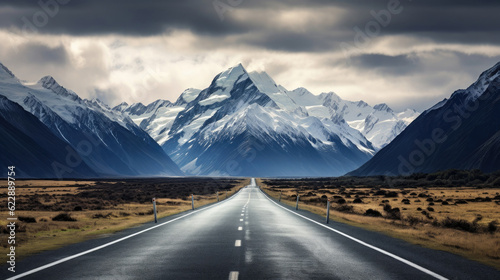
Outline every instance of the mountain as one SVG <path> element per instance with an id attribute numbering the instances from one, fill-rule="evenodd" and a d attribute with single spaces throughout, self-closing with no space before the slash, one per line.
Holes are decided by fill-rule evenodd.
<path id="1" fill-rule="evenodd" d="M 249 72 L 240 64 L 217 75 L 205 90 L 188 89 L 173 103 L 163 100 L 158 100 L 148 105 L 139 103 L 131 105 L 121 104 L 112 109 L 125 113 L 159 143 L 185 173 L 196 175 L 309 176 L 329 176 L 340 175 L 359 166 L 370 158 L 382 147 L 388 143 L 408 125 L 419 113 L 412 110 L 396 113 L 384 104 L 372 107 L 362 101 L 356 102 L 345 101 L 333 93 L 324 93 L 316 96 L 303 88 L 290 91 L 279 85 L 265 72 Z"/>
<path id="2" fill-rule="evenodd" d="M 34 177 L 41 176 L 46 177 L 73 177 L 73 172 L 87 176 L 133 176 L 182 175 L 181 171 L 156 142 L 127 116 L 115 110 L 110 109 L 106 104 L 97 99 L 90 100 L 82 99 L 75 93 L 66 89 L 57 83 L 53 77 L 46 76 L 36 83 L 26 83 L 19 80 L 4 66 L 0 63 L 0 94 L 11 102 L 20 105 L 25 112 L 35 117 L 48 129 L 38 136 L 34 133 L 26 136 L 39 144 L 50 138 L 53 143 L 53 148 L 59 151 L 50 150 L 55 156 L 61 153 L 65 153 L 64 160 L 55 176 L 45 173 L 43 165 L 35 165 L 38 169 L 26 174 Z M 23 162 L 23 156 L 14 154 L 7 159 L 1 159 L 15 162 Z M 21 121 L 12 125 L 24 131 L 25 124 Z M 28 151 L 35 147 L 23 145 Z M 52 141 L 54 137 L 58 137 L 59 141 Z M 47 136 L 49 130 L 53 137 Z M 43 157 L 41 161 L 51 159 Z M 71 151 L 64 151 L 67 146 Z M 2 144 L 9 145 L 8 141 Z M 86 165 L 90 170 L 84 169 Z"/>
<path id="3" fill-rule="evenodd" d="M 2 132 L 2 139 L 0 142 L 0 162 L 5 166 L 16 166 L 16 173 L 18 177 L 57 178 L 59 173 L 64 168 L 61 168 L 66 161 L 66 156 L 76 154 L 75 150 L 67 143 L 57 137 L 42 123 L 34 116 L 25 110 L 19 105 L 9 100 L 4 96 L 0 94 L 0 129 Z M 84 163 L 73 167 L 69 173 L 72 178 L 94 177 L 98 175 L 91 168 Z"/>
<path id="4" fill-rule="evenodd" d="M 376 154 L 372 159 L 349 175 L 359 176 L 385 174 L 395 175 L 422 172 L 426 173 L 449 169 L 479 169 L 485 172 L 492 172 L 500 169 L 500 62 L 481 74 L 478 80 L 465 90 L 458 90 L 452 94 L 450 98 L 440 102 L 424 112 L 388 145 Z"/>
<path id="5" fill-rule="evenodd" d="M 130 105 L 120 104 L 112 110 L 125 113 L 156 140 L 185 173 L 194 175 L 273 176 L 332 176 L 342 174 L 359 166 L 373 156 L 377 149 L 365 137 L 362 132 L 351 127 L 344 119 L 341 113 L 323 105 L 330 95 L 316 96 L 304 89 L 289 91 L 275 83 L 266 72 L 248 72 L 240 64 L 217 75 L 205 90 L 188 89 L 173 103 L 163 100 L 158 100 L 146 106 L 140 103 Z M 365 114 L 357 117 L 364 118 L 376 110 L 370 107 Z M 341 104 L 350 107 L 351 103 L 345 102 Z"/>

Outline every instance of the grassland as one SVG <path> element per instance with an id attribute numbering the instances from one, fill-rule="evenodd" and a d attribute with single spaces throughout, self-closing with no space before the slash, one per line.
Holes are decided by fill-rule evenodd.
<path id="1" fill-rule="evenodd" d="M 420 180 L 400 178 L 389 179 L 380 177 L 374 178 L 354 178 L 293 180 L 258 180 L 264 191 L 276 199 L 281 195 L 283 203 L 294 206 L 298 194 L 300 199 L 300 208 L 326 217 L 326 200 L 331 199 L 330 218 L 337 221 L 379 232 L 426 247 L 455 253 L 500 269 L 500 235 L 498 223 L 500 219 L 500 186 L 488 185 L 487 180 L 480 184 L 472 185 L 468 182 L 462 182 L 462 186 L 456 185 L 456 180 L 448 178 L 444 184 L 436 184 L 431 180 L 425 184 Z"/>
<path id="2" fill-rule="evenodd" d="M 19 259 L 46 250 L 56 249 L 62 246 L 110 234 L 114 232 L 153 221 L 152 197 L 157 197 L 157 216 L 161 218 L 191 209 L 191 194 L 194 194 L 196 208 L 217 201 L 217 191 L 221 200 L 230 197 L 242 187 L 249 183 L 249 180 L 237 179 L 170 178 L 166 179 L 153 179 L 106 180 L 98 181 L 62 181 L 40 180 L 16 180 L 16 215 L 19 219 L 17 223 L 16 242 L 16 254 Z M 0 231 L 2 235 L 0 246 L 7 249 L 7 211 L 1 211 L 0 216 Z M 3 187 L 0 191 L 0 203 L 7 206 L 7 189 Z M 6 261 L 5 253 L 0 259 Z"/>

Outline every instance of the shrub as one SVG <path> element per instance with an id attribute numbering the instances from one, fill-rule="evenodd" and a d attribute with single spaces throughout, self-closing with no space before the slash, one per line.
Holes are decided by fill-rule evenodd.
<path id="1" fill-rule="evenodd" d="M 74 211 L 82 211 L 83 210 L 82 206 L 75 206 L 74 209 Z"/>
<path id="2" fill-rule="evenodd" d="M 342 198 L 335 200 L 336 203 L 341 204 L 345 204 L 346 202 L 346 200 Z"/>
<path id="3" fill-rule="evenodd" d="M 385 197 L 391 198 L 396 197 L 398 197 L 398 193 L 394 192 L 389 192 L 385 194 Z"/>
<path id="4" fill-rule="evenodd" d="M 341 205 L 339 206 L 333 208 L 333 209 L 340 212 L 353 212 L 353 206 L 347 205 Z"/>
<path id="5" fill-rule="evenodd" d="M 434 208 L 430 207 L 427 207 L 427 210 L 430 212 L 434 212 Z"/>
<path id="6" fill-rule="evenodd" d="M 407 200 L 406 198 L 402 200 L 403 205 L 404 204 L 408 204 L 406 205 L 410 204 L 410 202 L 408 198 Z"/>
<path id="7" fill-rule="evenodd" d="M 26 223 L 36 223 L 36 219 L 34 217 L 20 216 L 19 215 L 18 220 Z"/>
<path id="8" fill-rule="evenodd" d="M 455 219 L 447 217 L 447 218 L 440 223 L 444 227 L 457 229 L 473 233 L 477 232 L 479 227 L 477 223 L 472 223 L 462 219 Z"/>
<path id="9" fill-rule="evenodd" d="M 78 221 L 75 218 L 71 217 L 71 215 L 67 213 L 61 213 L 51 219 L 54 221 Z"/>
<path id="10" fill-rule="evenodd" d="M 377 217 L 381 217 L 382 215 L 379 211 L 371 209 L 369 209 L 363 214 L 366 216 Z"/>
<path id="11" fill-rule="evenodd" d="M 353 203 L 363 203 L 363 201 L 359 198 L 357 198 L 353 200 Z"/>
<path id="12" fill-rule="evenodd" d="M 496 232 L 498 228 L 498 222 L 495 220 L 494 220 L 489 223 L 488 224 L 487 228 L 488 232 L 492 233 L 492 234 Z"/>
<path id="13" fill-rule="evenodd" d="M 422 222 L 422 219 L 412 216 L 408 216 L 405 220 L 410 226 L 413 226 L 418 224 Z"/>

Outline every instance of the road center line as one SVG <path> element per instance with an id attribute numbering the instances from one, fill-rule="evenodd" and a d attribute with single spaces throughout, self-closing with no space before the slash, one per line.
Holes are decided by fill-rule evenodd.
<path id="1" fill-rule="evenodd" d="M 243 221 L 243 219 L 240 219 L 240 221 Z"/>
<path id="2" fill-rule="evenodd" d="M 238 280 L 239 274 L 239 272 L 237 271 L 231 271 L 229 275 L 229 280 Z"/>
<path id="3" fill-rule="evenodd" d="M 436 278 L 442 280 L 448 280 L 447 278 L 427 269 L 412 262 L 389 252 L 382 249 L 374 246 L 342 232 L 334 229 L 311 219 L 299 214 L 284 207 L 272 200 L 261 190 L 259 189 L 266 198 L 277 206 L 291 213 L 300 217 L 316 224 L 329 230 L 341 235 L 366 247 L 370 248 L 390 257 L 406 264 L 418 270 Z"/>
<path id="4" fill-rule="evenodd" d="M 241 231 L 242 231 L 243 228 L 242 227 L 238 227 L 238 230 Z"/>
<path id="5" fill-rule="evenodd" d="M 241 240 L 236 240 L 235 243 L 235 247 L 241 247 Z"/>
<path id="6" fill-rule="evenodd" d="M 46 269 L 59 264 L 93 252 L 97 251 L 106 247 L 110 246 L 138 235 L 149 231 L 168 224 L 173 222 L 184 218 L 199 212 L 204 211 L 227 202 L 233 199 L 241 191 L 239 191 L 228 199 L 221 201 L 223 202 L 216 203 L 212 205 L 202 209 L 196 210 L 184 215 L 171 220 L 151 227 L 135 233 L 129 235 L 113 241 L 109 242 L 99 246 L 82 252 L 74 255 L 69 256 L 59 260 L 39 267 L 6 279 L 7 280 L 13 280 L 21 278 L 29 275 Z"/>

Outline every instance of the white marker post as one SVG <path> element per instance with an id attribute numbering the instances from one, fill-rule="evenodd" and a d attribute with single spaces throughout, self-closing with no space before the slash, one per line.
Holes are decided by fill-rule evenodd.
<path id="1" fill-rule="evenodd" d="M 153 205 L 154 215 L 154 222 L 157 223 L 157 217 L 156 202 L 156 198 L 152 198 Z"/>
<path id="2" fill-rule="evenodd" d="M 219 195 L 217 190 L 216 194 L 217 192 L 217 202 L 221 201 L 219 199 Z"/>
<path id="3" fill-rule="evenodd" d="M 295 210 L 298 210 L 299 203 L 299 199 L 300 195 L 297 194 L 297 198 Z"/>
<path id="4" fill-rule="evenodd" d="M 192 210 L 196 209 L 194 207 L 194 194 L 192 194 Z"/>
<path id="5" fill-rule="evenodd" d="M 329 218 L 330 210 L 329 212 L 330 208 L 330 199 L 328 199 L 327 203 L 326 218 L 326 224 L 330 223 L 329 222 Z"/>

